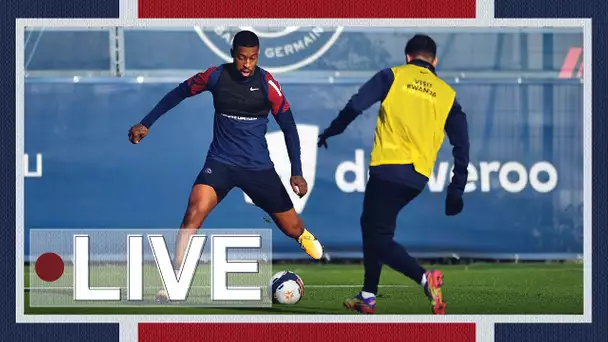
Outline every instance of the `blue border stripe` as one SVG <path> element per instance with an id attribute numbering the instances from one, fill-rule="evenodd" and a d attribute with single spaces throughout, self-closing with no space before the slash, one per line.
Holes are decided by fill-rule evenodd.
<path id="1" fill-rule="evenodd" d="M 606 185 L 608 178 L 606 171 L 606 148 L 608 144 L 606 130 L 608 123 L 606 116 L 607 109 L 606 96 L 600 95 L 608 93 L 606 82 L 607 41 L 606 32 L 608 13 L 606 0 L 577 1 L 557 0 L 495 0 L 495 18 L 592 18 L 593 78 L 593 178 L 592 232 L 593 242 L 593 262 L 592 266 L 593 288 L 593 303 L 592 324 L 541 324 L 496 324 L 495 341 L 532 341 L 536 342 L 549 341 L 553 342 L 568 341 L 600 341 L 606 339 L 607 327 L 607 316 L 606 312 L 607 292 L 606 281 L 608 280 L 606 263 L 608 259 L 607 234 L 608 220 Z"/>
<path id="2" fill-rule="evenodd" d="M 16 18 L 119 18 L 119 0 L 72 1 L 68 0 L 10 0 L 3 3 L 1 14 L 1 32 L 3 45 L 0 50 L 2 63 L 0 72 L 3 77 L 1 85 L 0 102 L 1 109 L 0 124 L 0 135 L 3 139 L 0 149 L 1 167 L 0 188 L 2 207 L 2 214 L 0 221 L 2 234 L 0 256 L 3 261 L 0 265 L 3 275 L 1 279 L 3 289 L 8 292 L 1 306 L 3 330 L 1 339 L 9 341 L 85 341 L 119 341 L 119 324 L 15 324 L 15 214 L 15 98 L 15 34 Z"/>

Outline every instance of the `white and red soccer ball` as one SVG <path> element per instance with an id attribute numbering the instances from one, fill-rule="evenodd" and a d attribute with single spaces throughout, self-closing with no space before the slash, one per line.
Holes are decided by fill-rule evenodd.
<path id="1" fill-rule="evenodd" d="M 302 280 L 296 273 L 289 271 L 280 271 L 273 276 L 270 283 L 270 286 L 272 290 L 272 294 L 273 302 L 280 304 L 293 305 L 299 302 L 304 295 L 304 288 Z"/>

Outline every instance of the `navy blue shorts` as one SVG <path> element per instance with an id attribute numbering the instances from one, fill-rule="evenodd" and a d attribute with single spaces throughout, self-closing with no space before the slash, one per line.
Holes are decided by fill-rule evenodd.
<path id="1" fill-rule="evenodd" d="M 285 212 L 293 208 L 293 204 L 279 176 L 274 169 L 263 170 L 259 171 L 253 170 L 247 170 L 213 160 L 208 159 L 203 168 L 197 177 L 194 184 L 204 184 L 213 187 L 218 197 L 218 203 L 235 187 L 239 188 L 250 197 L 254 204 L 269 214 L 280 213 Z"/>

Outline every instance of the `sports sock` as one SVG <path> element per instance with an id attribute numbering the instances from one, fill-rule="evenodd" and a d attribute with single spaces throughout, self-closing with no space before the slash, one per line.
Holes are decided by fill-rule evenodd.
<path id="1" fill-rule="evenodd" d="M 420 284 L 420 285 L 424 287 L 426 285 L 427 281 L 426 273 L 424 274 L 423 274 Z"/>
<path id="2" fill-rule="evenodd" d="M 361 295 L 363 299 L 367 299 L 375 297 L 375 294 L 373 293 L 362 291 L 361 290 Z"/>

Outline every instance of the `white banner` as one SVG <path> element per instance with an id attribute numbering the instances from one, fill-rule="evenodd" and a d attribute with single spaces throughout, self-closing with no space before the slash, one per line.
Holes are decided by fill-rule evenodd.
<path id="1" fill-rule="evenodd" d="M 31 307 L 87 307 L 146 306 L 257 307 L 271 307 L 271 295 L 268 285 L 272 276 L 272 230 L 266 229 L 182 230 L 181 263 L 175 259 L 179 229 L 163 230 L 143 230 L 101 229 L 89 230 L 31 229 L 30 234 L 30 264 L 26 269 L 30 276 L 29 298 Z"/>

